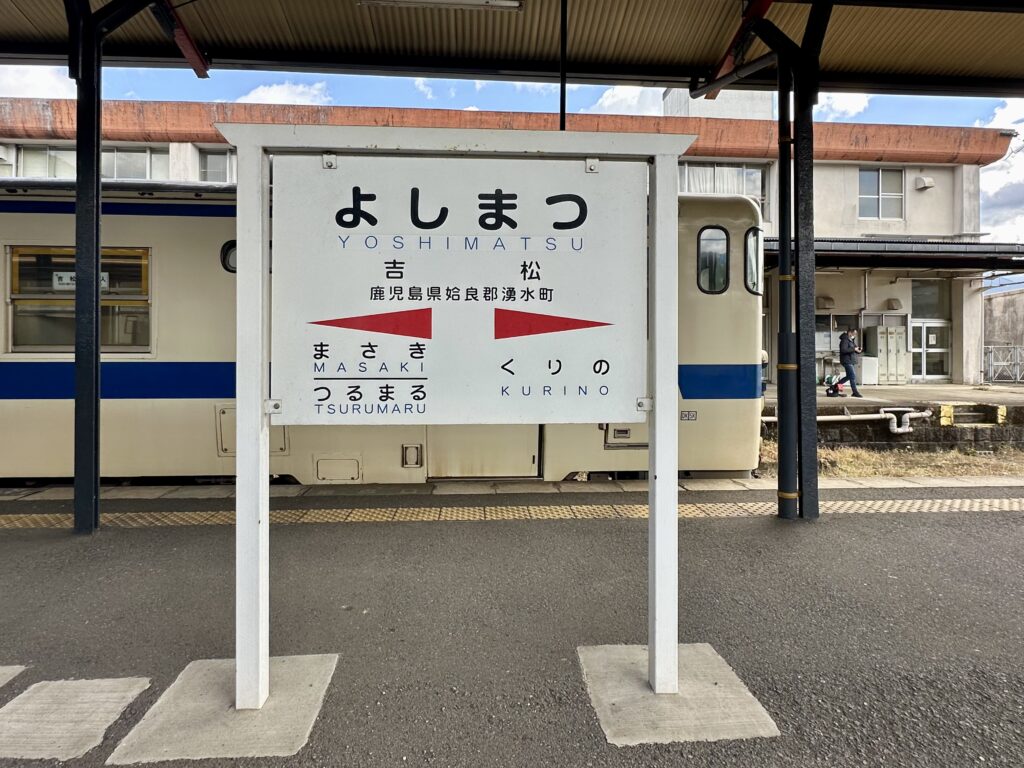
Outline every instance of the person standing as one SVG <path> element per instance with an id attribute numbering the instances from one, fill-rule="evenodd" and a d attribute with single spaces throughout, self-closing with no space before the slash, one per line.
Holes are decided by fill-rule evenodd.
<path id="1" fill-rule="evenodd" d="M 846 375 L 838 383 L 839 385 L 849 382 L 851 387 L 853 397 L 860 398 L 864 396 L 858 391 L 857 384 L 855 366 L 859 360 L 861 348 L 857 343 L 857 330 L 849 327 L 846 332 L 840 335 L 840 362 L 844 368 Z"/>

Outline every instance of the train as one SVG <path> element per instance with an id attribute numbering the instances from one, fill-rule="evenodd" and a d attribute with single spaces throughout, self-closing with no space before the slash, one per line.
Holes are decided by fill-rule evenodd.
<path id="1" fill-rule="evenodd" d="M 235 474 L 235 289 L 234 280 L 235 203 L 233 187 L 121 181 L 104 189 L 101 271 L 102 400 L 101 467 L 105 480 L 168 477 L 217 478 Z M 763 241 L 760 206 L 750 197 L 725 195 L 679 195 L 679 471 L 748 473 L 758 466 L 763 389 L 762 348 Z M 9 480 L 63 479 L 73 476 L 74 338 L 74 201 L 72 188 L 20 180 L 17 186 L 0 191 L 0 277 L 8 299 L 0 323 L 0 479 Z M 274 426 L 271 431 L 271 471 L 275 477 L 305 484 L 423 483 L 441 479 L 539 479 L 554 481 L 600 473 L 621 476 L 645 472 L 648 465 L 646 424 L 581 424 L 390 426 Z"/>

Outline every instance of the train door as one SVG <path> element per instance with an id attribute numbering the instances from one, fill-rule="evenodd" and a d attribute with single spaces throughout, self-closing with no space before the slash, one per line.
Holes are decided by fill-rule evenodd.
<path id="1" fill-rule="evenodd" d="M 535 425 L 442 425 L 427 427 L 427 473 L 429 478 L 512 477 L 537 477 L 539 473 L 540 427 Z"/>

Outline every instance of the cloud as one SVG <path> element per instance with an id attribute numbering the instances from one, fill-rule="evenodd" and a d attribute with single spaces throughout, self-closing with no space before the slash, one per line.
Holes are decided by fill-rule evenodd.
<path id="1" fill-rule="evenodd" d="M 426 100 L 432 100 L 435 98 L 433 90 L 425 78 L 420 77 L 414 79 L 414 85 L 415 89 L 425 96 Z"/>
<path id="2" fill-rule="evenodd" d="M 557 94 L 560 89 L 559 83 L 545 82 L 537 82 L 513 81 L 512 84 L 517 92 L 524 92 L 540 94 Z M 567 83 L 566 91 L 574 91 L 584 87 L 580 84 Z"/>
<path id="3" fill-rule="evenodd" d="M 866 111 L 869 105 L 871 96 L 857 93 L 820 93 L 819 102 L 814 111 L 815 119 L 823 121 L 839 121 L 848 120 Z"/>
<path id="4" fill-rule="evenodd" d="M 663 115 L 662 97 L 663 89 L 634 86 L 625 86 L 621 85 L 607 88 L 601 95 L 595 104 L 581 111 L 589 113 L 622 114 L 659 116 Z"/>
<path id="5" fill-rule="evenodd" d="M 476 91 L 478 92 L 484 88 L 488 83 L 487 81 L 483 80 L 474 80 L 473 82 Z"/>
<path id="6" fill-rule="evenodd" d="M 982 230 L 990 233 L 987 239 L 997 242 L 1024 242 L 1024 137 L 1018 136 L 1011 141 L 1011 148 L 1005 158 L 981 170 L 981 180 Z M 1005 99 L 983 126 L 1024 132 L 1024 98 Z"/>
<path id="7" fill-rule="evenodd" d="M 479 108 L 471 105 L 463 108 L 463 111 L 479 111 Z"/>
<path id="8" fill-rule="evenodd" d="M 0 97 L 40 98 L 44 99 L 63 98 L 76 98 L 76 83 L 68 77 L 67 68 L 36 66 L 8 65 L 0 67 Z"/>
<path id="9" fill-rule="evenodd" d="M 332 99 L 328 90 L 326 80 L 310 84 L 296 83 L 286 81 L 282 83 L 266 84 L 258 86 L 236 100 L 241 103 L 292 104 L 323 105 L 331 103 Z"/>

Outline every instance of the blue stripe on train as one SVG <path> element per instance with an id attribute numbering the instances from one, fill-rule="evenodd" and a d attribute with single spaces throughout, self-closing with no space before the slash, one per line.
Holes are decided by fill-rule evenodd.
<path id="1" fill-rule="evenodd" d="M 102 362 L 101 396 L 108 399 L 230 399 L 235 397 L 235 364 L 231 362 L 177 362 L 134 361 L 130 362 Z M 685 399 L 755 399 L 761 397 L 761 366 L 756 364 L 741 365 L 678 365 L 679 392 Z M 0 362 L 0 399 L 70 399 L 74 397 L 74 363 L 70 362 Z"/>
<path id="2" fill-rule="evenodd" d="M 702 400 L 743 399 L 756 399 L 762 397 L 762 370 L 760 364 L 679 364 L 678 369 L 678 379 L 681 396 L 685 399 Z"/>
<path id="3" fill-rule="evenodd" d="M 101 367 L 101 397 L 109 399 L 230 399 L 235 397 L 235 362 L 170 362 L 140 361 L 136 362 L 102 362 Z M 74 397 L 74 364 L 70 362 L 0 362 L 0 399 L 70 399 Z"/>
<path id="4" fill-rule="evenodd" d="M 101 204 L 102 215 L 113 215 L 209 217 L 227 217 L 232 218 L 236 216 L 236 206 L 224 204 L 182 203 L 150 203 L 109 201 Z M 37 200 L 25 200 L 7 199 L 0 201 L 0 212 L 64 214 L 75 214 L 75 203 L 71 201 Z"/>

